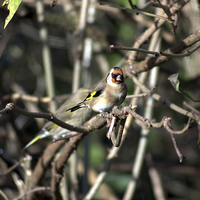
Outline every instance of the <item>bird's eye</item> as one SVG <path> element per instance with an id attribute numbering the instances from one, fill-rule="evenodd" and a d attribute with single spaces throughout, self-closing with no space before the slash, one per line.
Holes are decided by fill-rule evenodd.
<path id="1" fill-rule="evenodd" d="M 113 73 L 111 75 L 112 78 L 116 79 L 117 75 Z"/>

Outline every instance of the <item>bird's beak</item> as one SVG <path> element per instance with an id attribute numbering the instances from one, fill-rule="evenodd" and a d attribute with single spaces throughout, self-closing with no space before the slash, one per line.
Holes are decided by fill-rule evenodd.
<path id="1" fill-rule="evenodd" d="M 118 76 L 117 74 L 116 81 L 119 82 L 123 82 L 123 77 L 120 73 Z"/>

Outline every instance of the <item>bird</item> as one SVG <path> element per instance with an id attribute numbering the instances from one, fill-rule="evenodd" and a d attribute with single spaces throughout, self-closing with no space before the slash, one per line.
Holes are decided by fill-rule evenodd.
<path id="1" fill-rule="evenodd" d="M 81 108 L 87 107 L 91 109 L 96 112 L 104 113 L 106 112 L 110 112 L 114 106 L 118 106 L 122 104 L 122 103 L 126 97 L 127 93 L 127 87 L 124 81 L 123 70 L 119 67 L 115 67 L 110 70 L 110 71 L 104 80 L 97 85 L 92 92 L 89 93 L 83 101 L 79 103 L 75 106 L 68 109 L 65 111 L 69 111 L 73 112 Z"/>
<path id="2" fill-rule="evenodd" d="M 66 107 L 74 106 L 75 105 L 82 100 L 83 100 L 88 93 L 91 92 L 91 89 L 85 88 L 80 88 L 78 91 L 73 94 L 72 95 L 69 99 L 67 99 L 55 113 L 54 115 L 59 119 L 71 125 L 76 126 L 80 126 L 84 124 L 91 116 L 92 113 L 90 109 L 86 108 L 85 108 L 73 113 L 66 112 Z M 65 138 L 70 138 L 80 133 L 75 133 L 69 130 L 63 128 L 57 125 L 50 121 L 48 121 L 39 132 L 34 139 L 29 142 L 23 149 L 22 151 L 26 150 L 28 148 L 33 144 L 40 139 L 49 137 L 55 140 L 57 140 Z"/>
<path id="3" fill-rule="evenodd" d="M 93 90 L 86 88 L 81 88 L 75 93 L 56 111 L 55 116 L 59 119 L 71 125 L 76 126 L 81 126 L 85 122 L 91 117 L 92 110 L 96 112 L 110 112 L 114 106 L 118 106 L 122 104 L 122 103 L 126 97 L 127 93 L 127 87 L 125 83 L 122 69 L 118 67 L 113 67 L 110 71 L 104 80 L 99 83 Z M 23 151 L 30 147 L 33 144 L 40 139 L 50 137 L 55 140 L 72 137 L 79 133 L 74 134 L 74 133 L 57 125 L 50 121 L 48 121 L 34 139 L 32 140 L 24 147 Z M 71 107 L 70 108 L 66 110 L 67 107 Z M 70 110 L 72 112 L 66 112 Z M 82 101 L 80 100 L 85 99 Z"/>

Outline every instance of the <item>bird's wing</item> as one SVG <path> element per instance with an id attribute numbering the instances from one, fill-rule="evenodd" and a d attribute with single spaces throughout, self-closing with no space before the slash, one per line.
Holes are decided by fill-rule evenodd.
<path id="1" fill-rule="evenodd" d="M 90 92 L 83 102 L 87 101 L 95 97 L 98 97 L 102 95 L 105 89 L 106 85 L 106 80 L 104 80 L 104 81 L 99 83 L 94 89 L 92 92 Z"/>

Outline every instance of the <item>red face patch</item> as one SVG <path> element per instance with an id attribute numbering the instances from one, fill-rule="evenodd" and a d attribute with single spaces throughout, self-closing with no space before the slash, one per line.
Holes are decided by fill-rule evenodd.
<path id="1" fill-rule="evenodd" d="M 119 74 L 123 75 L 123 73 L 121 69 L 120 70 L 116 70 L 114 69 L 112 73 L 116 75 Z"/>
<path id="2" fill-rule="evenodd" d="M 111 81 L 116 84 L 121 84 L 124 80 L 123 73 L 121 69 L 120 70 L 116 69 L 118 70 L 114 69 L 111 74 Z"/>

